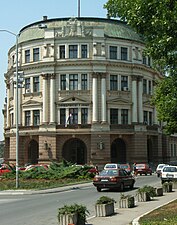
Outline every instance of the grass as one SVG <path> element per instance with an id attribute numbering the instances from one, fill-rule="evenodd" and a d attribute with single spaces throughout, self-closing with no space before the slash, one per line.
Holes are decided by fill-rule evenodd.
<path id="1" fill-rule="evenodd" d="M 177 200 L 176 200 L 172 202 L 155 210 L 148 214 L 142 217 L 139 221 L 140 225 L 173 225 L 177 225 Z"/>

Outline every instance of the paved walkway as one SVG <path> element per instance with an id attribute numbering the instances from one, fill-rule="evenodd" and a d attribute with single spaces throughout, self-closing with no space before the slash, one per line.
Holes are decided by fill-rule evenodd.
<path id="1" fill-rule="evenodd" d="M 177 189 L 173 189 L 173 192 L 165 193 L 164 194 L 164 195 L 159 197 L 155 197 L 152 201 L 144 202 L 136 202 L 136 206 L 133 208 L 127 208 L 121 209 L 123 208 L 118 208 L 118 203 L 115 204 L 115 214 L 111 216 L 105 217 L 93 217 L 88 219 L 87 224 L 88 225 L 131 225 L 129 224 L 135 225 L 139 225 L 138 220 L 142 215 L 149 213 L 149 212 L 166 204 L 177 199 Z M 33 194 L 61 192 L 66 191 L 69 189 L 77 188 L 81 186 L 88 186 L 89 184 L 87 183 L 85 184 L 78 184 L 76 185 L 63 187 L 44 190 L 39 191 L 21 190 L 17 190 L 0 191 L 0 195 L 29 195 Z"/>

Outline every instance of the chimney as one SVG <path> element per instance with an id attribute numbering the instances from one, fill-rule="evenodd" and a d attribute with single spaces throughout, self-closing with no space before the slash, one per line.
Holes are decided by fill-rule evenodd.
<path id="1" fill-rule="evenodd" d="M 43 16 L 43 21 L 45 21 L 49 18 L 47 16 Z"/>

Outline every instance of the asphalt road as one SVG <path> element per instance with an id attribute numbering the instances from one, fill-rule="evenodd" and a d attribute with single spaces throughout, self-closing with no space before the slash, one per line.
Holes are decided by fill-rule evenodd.
<path id="1" fill-rule="evenodd" d="M 18 195 L 0 196 L 0 224 L 5 225 L 51 225 L 58 225 L 57 214 L 58 208 L 62 207 L 65 204 L 71 204 L 75 203 L 82 204 L 86 206 L 90 213 L 89 217 L 95 216 L 95 210 L 94 206 L 97 199 L 104 195 L 109 196 L 117 200 L 121 197 L 119 192 L 108 191 L 106 190 L 101 192 L 97 192 L 95 187 L 91 183 L 90 186 L 73 189 L 63 192 L 53 193 L 47 194 L 25 195 Z M 140 187 L 146 185 L 144 184 L 151 185 L 155 185 L 160 184 L 160 179 L 156 177 L 156 174 L 151 176 L 138 176 L 135 186 L 134 190 L 131 191 L 127 190 L 125 194 L 135 194 L 136 190 Z"/>

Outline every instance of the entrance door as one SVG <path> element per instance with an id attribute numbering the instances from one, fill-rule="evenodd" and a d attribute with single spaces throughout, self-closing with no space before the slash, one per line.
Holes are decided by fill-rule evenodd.
<path id="1" fill-rule="evenodd" d="M 35 164 L 39 163 L 38 162 L 39 154 L 39 149 L 38 144 L 35 140 L 31 140 L 28 147 L 28 163 Z"/>
<path id="2" fill-rule="evenodd" d="M 111 148 L 111 162 L 114 163 L 126 163 L 126 147 L 125 143 L 122 139 L 118 138 L 119 139 L 115 139 L 112 143 Z"/>

